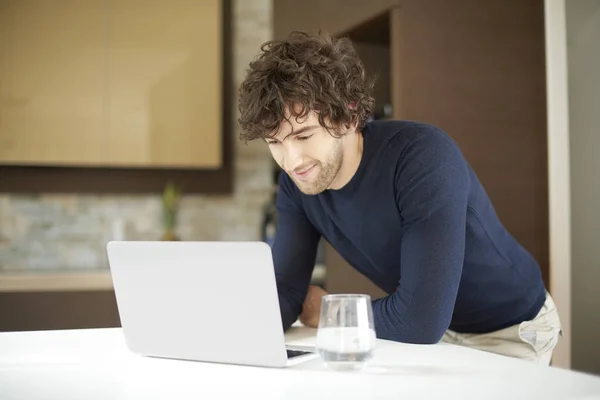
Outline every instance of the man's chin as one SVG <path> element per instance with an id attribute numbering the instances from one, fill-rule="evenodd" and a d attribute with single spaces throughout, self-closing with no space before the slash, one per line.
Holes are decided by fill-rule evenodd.
<path id="1" fill-rule="evenodd" d="M 317 185 L 309 183 L 300 182 L 296 181 L 296 185 L 301 192 L 306 195 L 316 195 L 324 191 L 324 188 L 321 188 Z"/>

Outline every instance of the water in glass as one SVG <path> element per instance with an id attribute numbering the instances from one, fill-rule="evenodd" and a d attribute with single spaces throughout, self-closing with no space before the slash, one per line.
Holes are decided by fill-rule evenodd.
<path id="1" fill-rule="evenodd" d="M 370 295 L 354 294 L 330 294 L 322 298 L 319 324 L 317 334 L 317 350 L 325 365 L 336 370 L 357 370 L 363 368 L 373 356 L 376 342 L 376 336 L 374 328 L 371 300 Z"/>

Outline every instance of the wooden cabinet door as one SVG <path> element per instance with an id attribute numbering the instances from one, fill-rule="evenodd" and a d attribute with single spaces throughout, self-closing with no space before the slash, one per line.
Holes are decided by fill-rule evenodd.
<path id="1" fill-rule="evenodd" d="M 104 2 L 100 0 L 72 1 L 21 0 L 3 0 L 0 4 L 0 163 L 28 165 L 67 164 L 89 165 L 105 163 L 104 113 L 105 88 L 105 28 Z"/>
<path id="2" fill-rule="evenodd" d="M 143 0 L 111 0 L 107 17 L 109 29 L 107 43 L 108 159 L 110 164 L 130 166 L 175 167 L 217 167 L 221 166 L 222 96 L 222 0 L 175 0 L 150 2 Z"/>
<path id="3" fill-rule="evenodd" d="M 0 4 L 0 164 L 132 167 L 217 168 L 222 165 L 223 83 L 223 0 L 167 0 L 157 1 L 135 0 L 26 0 L 3 0 Z"/>

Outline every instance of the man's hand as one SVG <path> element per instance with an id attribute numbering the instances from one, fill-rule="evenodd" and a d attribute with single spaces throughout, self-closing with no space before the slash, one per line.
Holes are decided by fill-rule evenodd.
<path id="1" fill-rule="evenodd" d="M 321 303 L 322 297 L 328 293 L 320 287 L 315 285 L 310 285 L 308 289 L 307 295 L 303 304 L 303 309 L 301 314 L 299 317 L 300 322 L 306 326 L 316 328 L 318 327 L 320 315 Z"/>

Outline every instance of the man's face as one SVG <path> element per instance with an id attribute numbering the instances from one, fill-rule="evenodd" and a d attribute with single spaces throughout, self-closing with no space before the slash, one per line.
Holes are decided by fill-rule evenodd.
<path id="1" fill-rule="evenodd" d="M 319 124 L 318 117 L 313 111 L 296 121 L 295 117 L 289 118 L 289 122 L 283 121 L 275 137 L 266 139 L 273 157 L 279 165 L 293 180 L 303 193 L 311 195 L 317 194 L 327 189 L 335 179 L 341 167 L 343 160 L 343 137 L 339 138 L 334 137 L 324 127 Z"/>

